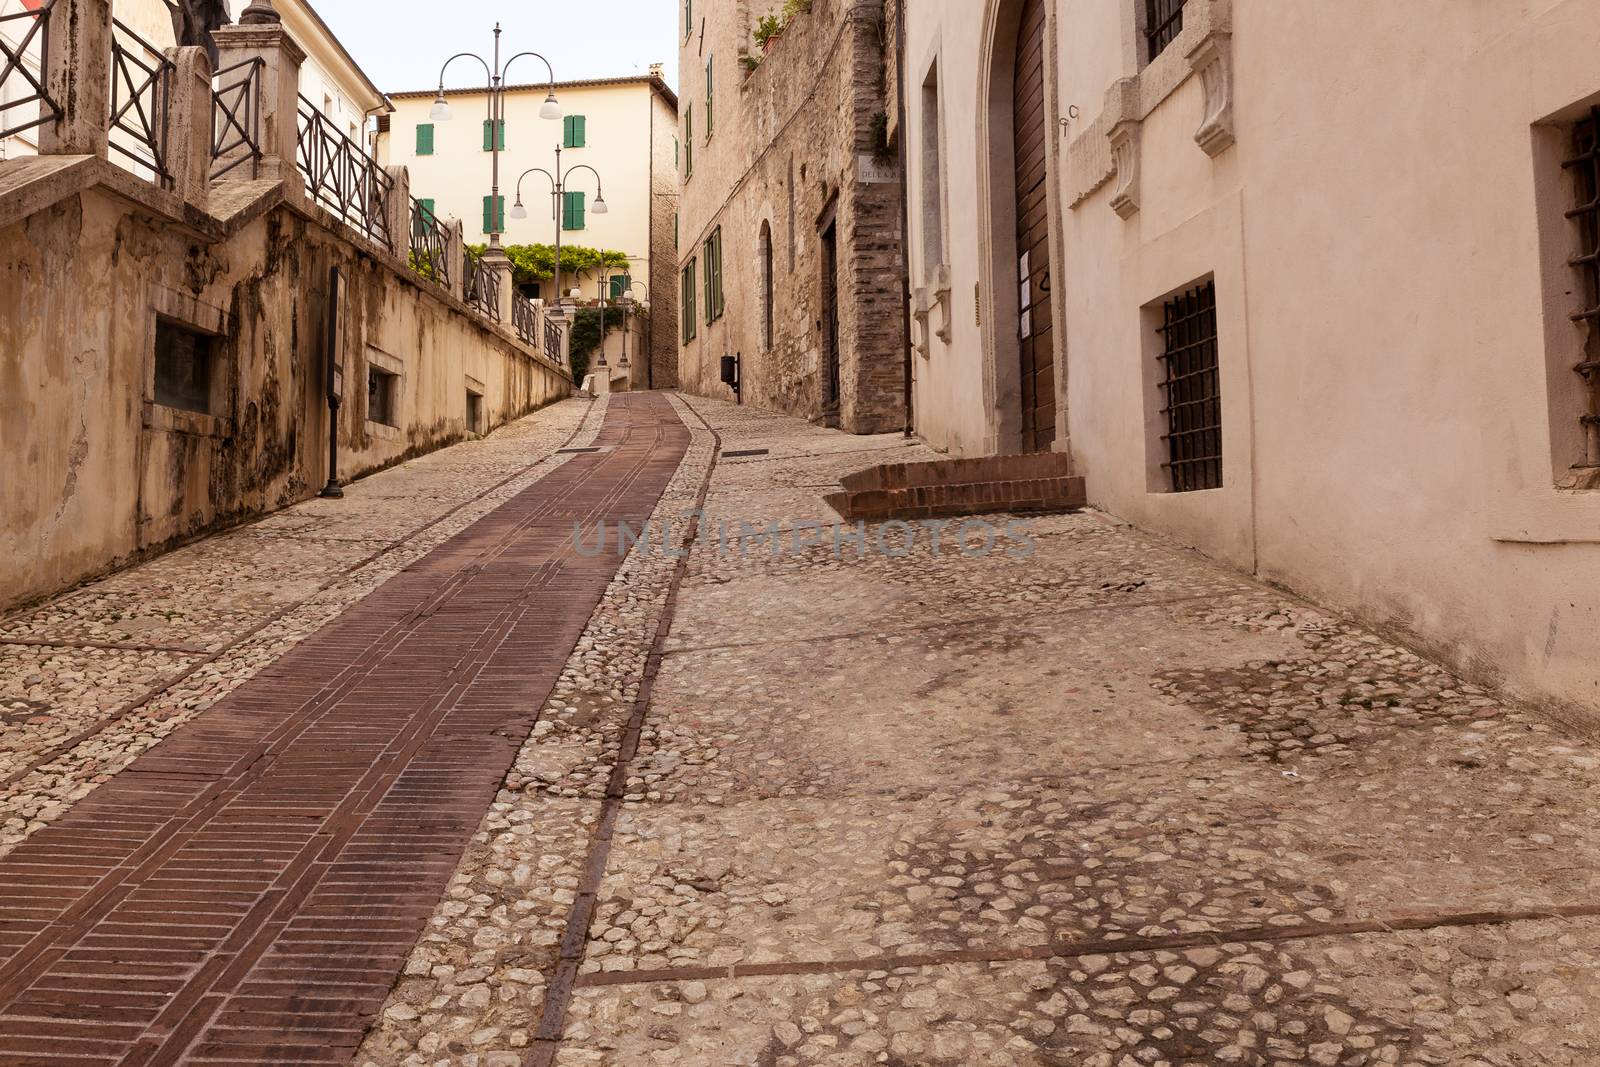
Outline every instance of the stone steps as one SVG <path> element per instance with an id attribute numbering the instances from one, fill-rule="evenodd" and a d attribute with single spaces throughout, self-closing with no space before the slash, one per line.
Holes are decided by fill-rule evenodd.
<path id="1" fill-rule="evenodd" d="M 1072 474 L 1070 460 L 1066 454 L 1048 452 L 989 457 L 886 464 L 860 471 L 841 479 L 842 491 L 824 498 L 848 522 L 935 518 L 999 512 L 1050 512 L 1075 510 L 1086 505 L 1085 479 Z"/>

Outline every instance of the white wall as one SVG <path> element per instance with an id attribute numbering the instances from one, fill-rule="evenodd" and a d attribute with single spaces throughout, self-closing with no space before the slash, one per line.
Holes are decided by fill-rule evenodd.
<path id="1" fill-rule="evenodd" d="M 1066 441 L 1097 505 L 1413 639 L 1470 673 L 1600 722 L 1600 490 L 1559 492 L 1554 442 L 1570 434 L 1569 412 L 1552 412 L 1552 384 L 1570 389 L 1581 337 L 1569 322 L 1573 232 L 1550 202 L 1569 196 L 1557 157 L 1564 134 L 1542 123 L 1600 98 L 1600 9 L 1589 0 L 1467 5 L 1444 0 L 1236 3 L 1232 7 L 1235 145 L 1212 159 L 1194 141 L 1206 105 L 1201 79 L 1190 74 L 1143 119 L 1138 213 L 1124 220 L 1111 207 L 1114 178 L 1080 200 L 1069 161 L 1088 144 L 1113 80 L 1134 74 L 1131 0 L 1061 0 L 1055 7 L 1050 124 L 1059 141 L 1053 169 L 1059 192 L 1054 294 L 1065 345 Z M 1011 359 L 1014 319 L 974 320 L 974 285 L 986 285 L 981 264 L 1006 233 L 986 194 L 990 124 L 981 78 L 986 0 L 920 0 L 907 11 L 913 285 L 922 262 L 920 79 L 936 55 L 941 71 L 955 337 L 917 361 L 916 429 L 929 441 L 965 454 L 983 449 L 998 399 L 985 393 L 985 359 Z M 1224 488 L 1192 494 L 1163 491 L 1154 381 L 1157 340 L 1141 309 L 1207 276 L 1217 283 L 1224 440 Z"/>
<path id="2" fill-rule="evenodd" d="M 651 122 L 671 124 L 673 115 L 646 82 L 630 84 L 556 87 L 564 114 L 586 116 L 586 146 L 563 150 L 561 160 L 569 190 L 584 191 L 587 210 L 584 229 L 563 231 L 563 243 L 620 251 L 631 257 L 631 276 L 648 284 L 651 250 Z M 436 124 L 430 118 L 433 96 L 396 98 L 390 133 L 380 139 L 380 161 L 409 167 L 413 197 L 434 199 L 439 217 L 463 219 L 468 243 L 485 243 L 483 203 L 492 183 L 491 153 L 484 151 L 485 94 L 451 91 L 448 95 L 452 119 Z M 505 151 L 501 153 L 501 187 L 506 207 L 505 244 L 555 243 L 557 220 L 551 217 L 551 182 L 541 174 L 528 174 L 521 184 L 527 219 L 511 218 L 519 176 L 531 168 L 556 169 L 556 149 L 563 141 L 564 122 L 539 118 L 546 91 L 516 91 L 508 97 Z M 434 125 L 434 154 L 418 156 L 415 151 L 418 124 Z M 588 170 L 569 173 L 581 164 L 594 168 L 602 178 L 608 214 L 593 213 L 597 182 Z M 586 296 L 598 295 L 599 278 L 593 276 L 578 283 Z M 657 169 L 672 167 L 670 156 L 655 161 Z M 564 279 L 563 288 L 570 290 L 575 284 Z"/>

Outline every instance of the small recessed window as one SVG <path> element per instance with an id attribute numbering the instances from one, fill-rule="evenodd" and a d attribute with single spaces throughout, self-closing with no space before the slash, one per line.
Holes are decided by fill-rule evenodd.
<path id="1" fill-rule="evenodd" d="M 481 435 L 484 431 L 483 408 L 483 396 L 469 389 L 466 393 L 466 425 L 469 432 Z"/>
<path id="2" fill-rule="evenodd" d="M 1215 286 L 1209 281 L 1163 303 L 1161 334 L 1162 340 L 1160 385 L 1166 431 L 1162 436 L 1166 457 L 1163 467 L 1167 470 L 1171 491 L 1184 492 L 1219 488 L 1223 485 L 1221 409 Z"/>
<path id="3" fill-rule="evenodd" d="M 173 408 L 207 414 L 211 414 L 216 357 L 216 338 L 170 321 L 158 319 L 156 329 L 155 373 L 154 394 L 156 403 Z"/>
<path id="4" fill-rule="evenodd" d="M 1578 378 L 1570 379 L 1580 397 L 1576 405 L 1582 443 L 1572 465 L 1575 470 L 1590 472 L 1600 469 L 1600 106 L 1574 127 L 1572 155 L 1563 165 L 1574 177 L 1571 208 L 1566 212 L 1578 229 L 1577 255 L 1570 261 L 1577 274 L 1578 304 L 1570 316 L 1583 332 L 1584 342 L 1580 360 L 1573 368 Z"/>
<path id="5" fill-rule="evenodd" d="M 369 367 L 367 420 L 373 422 L 393 426 L 398 425 L 397 413 L 399 376 L 377 367 Z"/>

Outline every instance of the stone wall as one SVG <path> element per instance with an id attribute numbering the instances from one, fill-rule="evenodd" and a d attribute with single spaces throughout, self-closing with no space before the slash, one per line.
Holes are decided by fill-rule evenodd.
<path id="1" fill-rule="evenodd" d="M 28 212 L 0 212 L 0 541 L 0 608 L 31 599 L 214 529 L 264 514 L 317 492 L 328 478 L 329 414 L 325 386 L 330 267 L 339 266 L 347 284 L 340 329 L 345 399 L 338 416 L 339 474 L 347 480 L 469 435 L 468 392 L 481 394 L 479 430 L 490 429 L 571 392 L 566 372 L 386 253 L 354 240 L 343 225 L 272 180 L 214 186 L 209 213 L 198 212 L 94 157 L 50 157 L 6 164 L 0 172 L 0 201 L 31 204 Z M 215 335 L 209 414 L 155 403 L 155 338 L 158 319 Z M 391 425 L 370 421 L 366 383 L 371 366 L 397 374 Z"/>
<path id="2" fill-rule="evenodd" d="M 643 299 L 650 307 L 648 353 L 642 376 L 634 375 L 638 387 L 663 389 L 676 387 L 678 380 L 678 330 L 676 273 L 677 245 L 676 232 L 679 192 L 679 172 L 675 163 L 676 114 L 660 95 L 651 93 L 652 112 L 651 135 L 654 143 L 651 153 L 651 242 L 650 277 L 642 279 L 648 287 Z"/>
<path id="3" fill-rule="evenodd" d="M 815 420 L 825 418 L 826 363 L 822 233 L 831 223 L 838 237 L 839 424 L 854 433 L 900 430 L 905 422 L 903 382 L 905 351 L 901 187 L 894 151 L 882 141 L 889 106 L 884 83 L 894 25 L 885 22 L 885 0 L 816 0 L 809 12 L 798 15 L 764 56 L 749 36 L 763 5 L 721 0 L 707 5 L 703 45 L 699 25 L 683 45 L 680 108 L 695 107 L 695 172 L 683 182 L 679 264 L 697 263 L 697 336 L 681 347 L 681 385 L 689 391 L 727 398 L 730 392 L 719 382 L 720 356 L 741 355 L 744 402 Z M 714 323 L 704 321 L 703 243 L 721 227 L 726 314 Z M 761 244 L 763 225 L 772 233 L 773 344 L 764 344 Z M 708 139 L 704 129 L 706 57 L 715 61 L 716 126 Z M 742 55 L 762 60 L 749 71 Z"/>

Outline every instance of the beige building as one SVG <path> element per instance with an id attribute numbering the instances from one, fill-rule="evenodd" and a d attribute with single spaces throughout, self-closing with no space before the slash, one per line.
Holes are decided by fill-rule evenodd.
<path id="1" fill-rule="evenodd" d="M 388 110 L 383 96 L 307 0 L 274 0 L 274 5 L 290 35 L 308 54 L 300 72 L 300 94 L 326 115 L 337 128 L 367 149 L 370 117 Z M 115 0 L 113 15 L 136 36 L 158 50 L 173 46 L 175 33 L 167 0 Z M 29 36 L 35 20 L 21 15 L 42 8 L 42 0 L 0 0 L 0 44 L 9 52 L 29 42 L 24 54 L 29 69 L 37 73 L 39 36 Z M 9 78 L 0 89 L 0 129 L 10 129 L 38 118 L 37 104 L 23 102 L 33 93 L 23 79 Z M 37 153 L 37 142 L 34 129 L 0 139 L 0 159 Z M 235 23 L 250 0 L 227 0 Z"/>
<path id="2" fill-rule="evenodd" d="M 647 76 L 559 82 L 554 87 L 564 115 L 558 121 L 539 117 L 550 85 L 514 86 L 508 94 L 501 158 L 501 201 L 498 221 L 506 244 L 555 244 L 559 225 L 563 243 L 625 253 L 629 258 L 629 277 L 606 280 L 607 298 L 618 295 L 630 281 L 634 298 L 649 305 L 649 345 L 657 355 L 637 384 L 661 387 L 675 381 L 674 229 L 677 195 L 675 124 L 677 97 L 656 71 Z M 485 92 L 448 90 L 450 120 L 441 122 L 430 117 L 438 90 L 392 93 L 395 112 L 380 127 L 378 157 L 382 163 L 409 167 L 414 195 L 441 218 L 462 220 L 469 243 L 488 242 L 492 171 Z M 563 278 L 563 291 L 579 290 L 585 300 L 599 299 L 601 274 Z M 555 173 L 558 147 L 566 192 L 559 207 L 553 200 L 551 179 L 531 169 Z M 528 295 L 550 300 L 551 282 L 534 286 Z M 595 201 L 603 191 L 607 211 L 596 214 Z M 517 212 L 519 178 L 523 212 Z"/>
<path id="3" fill-rule="evenodd" d="M 1402 632 L 1468 671 L 1600 721 L 1600 465 L 1597 227 L 1600 7 L 1587 0 L 1535 4 L 1300 0 L 927 0 L 908 6 L 904 28 L 916 432 L 963 455 L 1050 448 L 1069 452 L 1096 505 L 1254 573 Z"/>
<path id="4" fill-rule="evenodd" d="M 892 38 L 884 0 L 816 0 L 791 18 L 780 36 L 761 48 L 752 36 L 761 17 L 781 11 L 779 0 L 680 0 L 680 132 L 684 159 L 678 267 L 681 382 L 690 391 L 723 398 L 735 396 L 721 380 L 723 357 L 738 359 L 741 401 L 866 434 L 898 430 L 905 426 L 905 309 L 901 245 L 903 199 L 900 169 L 887 135 Z"/>

